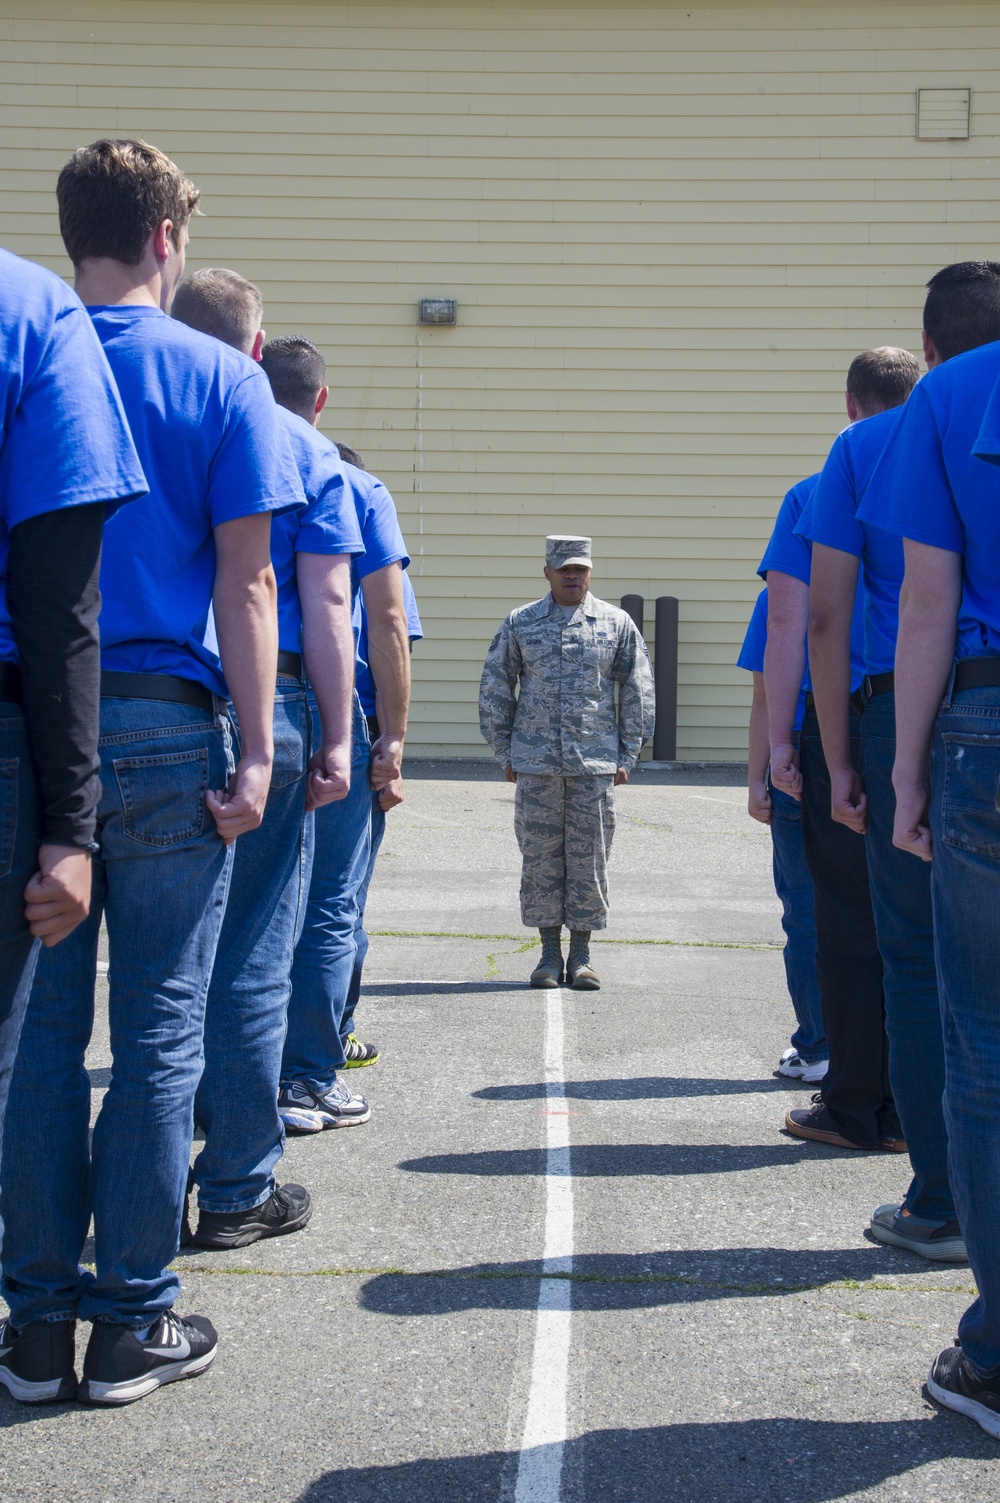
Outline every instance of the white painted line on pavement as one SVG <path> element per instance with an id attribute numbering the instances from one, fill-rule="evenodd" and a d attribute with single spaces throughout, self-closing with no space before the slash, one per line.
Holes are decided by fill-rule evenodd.
<path id="1" fill-rule="evenodd" d="M 571 1325 L 571 1281 L 550 1275 L 570 1274 L 573 1263 L 573 1191 L 570 1160 L 569 1118 L 564 1090 L 563 991 L 559 988 L 546 993 L 545 1078 L 547 1100 L 546 1129 L 546 1202 L 543 1273 L 539 1298 L 528 1404 L 515 1489 L 515 1503 L 560 1503 L 563 1462 L 567 1430 L 567 1402 Z"/>

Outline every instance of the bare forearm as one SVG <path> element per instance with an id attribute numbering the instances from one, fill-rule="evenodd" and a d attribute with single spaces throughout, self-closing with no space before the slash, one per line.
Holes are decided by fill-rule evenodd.
<path id="1" fill-rule="evenodd" d="M 273 758 L 273 714 L 277 660 L 276 584 L 271 564 L 248 578 L 219 564 L 213 599 L 216 626 L 223 669 L 239 722 L 243 758 L 270 762 Z"/>
<path id="2" fill-rule="evenodd" d="M 801 632 L 780 630 L 773 634 L 769 625 L 768 643 L 765 652 L 764 673 L 770 746 L 791 742 L 796 711 L 805 669 L 805 654 L 804 637 Z"/>
<path id="3" fill-rule="evenodd" d="M 848 617 L 846 636 L 842 631 L 841 623 L 826 621 L 810 625 L 809 646 L 810 675 L 825 756 L 830 773 L 851 768 L 850 735 L 850 703 L 851 681 L 850 642 L 849 636 L 850 621 Z"/>
<path id="4" fill-rule="evenodd" d="M 406 734 L 411 686 L 409 633 L 402 590 L 402 572 L 397 564 L 365 578 L 362 584 L 368 627 L 369 666 L 377 689 L 379 704 L 380 735 L 401 742 Z"/>
<path id="5" fill-rule="evenodd" d="M 296 561 L 303 620 L 303 652 L 305 665 L 319 709 L 324 747 L 340 749 L 350 745 L 355 659 L 354 639 L 351 622 L 350 563 L 346 554 L 328 557 L 301 553 Z"/>
<path id="6" fill-rule="evenodd" d="M 770 754 L 767 705 L 764 693 L 754 692 L 749 721 L 748 782 L 751 787 L 765 784 Z"/>
<path id="7" fill-rule="evenodd" d="M 930 742 L 934 724 L 953 664 L 956 638 L 956 619 L 954 607 L 944 600 L 925 602 L 909 596 L 904 588 L 900 604 L 900 623 L 895 662 L 896 759 L 893 775 L 894 787 L 913 786 L 926 783 Z"/>

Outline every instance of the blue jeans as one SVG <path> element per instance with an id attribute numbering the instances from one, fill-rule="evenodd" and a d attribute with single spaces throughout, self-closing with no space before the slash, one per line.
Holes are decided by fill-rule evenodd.
<path id="1" fill-rule="evenodd" d="M 276 1106 L 294 949 L 302 921 L 312 855 L 313 819 L 305 814 L 305 778 L 310 752 L 309 714 L 305 688 L 293 678 L 279 678 L 274 713 L 274 768 L 262 825 L 237 839 L 225 917 L 207 1001 L 204 1044 L 205 1066 L 195 1101 L 195 1122 L 207 1139 L 193 1166 L 200 1208 L 217 1214 L 245 1211 L 265 1202 L 274 1191 L 273 1170 L 283 1151 L 284 1133 Z"/>
<path id="2" fill-rule="evenodd" d="M 914 1174 L 903 1204 L 913 1215 L 944 1222 L 956 1215 L 948 1175 L 948 1145 L 942 1102 L 945 1080 L 944 1050 L 935 958 L 930 867 L 892 845 L 895 804 L 891 775 L 895 754 L 895 698 L 891 692 L 870 699 L 861 720 L 861 774 L 868 800 L 867 852 L 873 911 L 882 961 L 891 1086 Z"/>
<path id="3" fill-rule="evenodd" d="M 789 1041 L 803 1061 L 811 1064 L 828 1057 L 816 968 L 816 935 L 813 888 L 804 853 L 800 802 L 772 785 L 769 777 L 768 786 L 772 803 L 772 860 L 774 887 L 783 907 L 782 924 L 786 939 L 783 955 L 788 990 L 798 1026 Z"/>
<path id="4" fill-rule="evenodd" d="M 945 1072 L 944 1114 L 948 1130 L 950 1181 L 979 1296 L 960 1319 L 959 1334 L 964 1353 L 983 1376 L 1000 1374 L 1000 1003 L 1000 812 L 1000 688 L 966 690 L 947 699 L 938 717 L 933 747 L 931 821 L 933 852 L 931 875 L 936 954 L 944 1034 Z"/>
<path id="5" fill-rule="evenodd" d="M 357 895 L 368 868 L 372 800 L 368 774 L 370 747 L 366 722 L 355 693 L 350 791 L 346 799 L 315 811 L 314 857 L 303 931 L 296 948 L 292 970 L 287 1034 L 281 1068 L 281 1081 L 301 1080 L 317 1091 L 329 1090 L 346 1061 L 340 1031 L 356 954 Z M 314 735 L 318 739 L 320 732 L 318 713 L 312 701 Z"/>
<path id="6" fill-rule="evenodd" d="M 2 1209 L 7 1219 L 2 1290 L 17 1326 L 38 1319 L 93 1318 L 139 1327 L 173 1305 L 181 1280 L 166 1268 L 177 1250 L 190 1153 L 195 1090 L 201 1073 L 205 1001 L 222 921 L 232 859 L 206 807 L 206 790 L 225 786 L 234 769 L 228 719 L 186 705 L 144 700 L 104 699 L 101 710 L 101 793 L 91 915 L 68 939 L 40 956 L 11 1085 L 2 1171 Z M 110 1085 L 90 1141 L 90 1082 L 83 1059 L 92 1033 L 98 939 L 102 915 L 106 916 L 109 944 L 109 1016 L 113 1065 Z M 96 1274 L 79 1267 L 91 1215 L 95 1226 Z"/>
<path id="7" fill-rule="evenodd" d="M 0 1150 L 2 1146 L 5 1107 L 26 1004 L 41 945 L 32 938 L 25 919 L 23 890 L 37 868 L 38 831 L 36 786 L 23 715 L 19 705 L 0 701 Z"/>
<path id="8" fill-rule="evenodd" d="M 366 873 L 357 893 L 358 914 L 355 927 L 355 958 L 345 1006 L 340 1025 L 341 1039 L 345 1041 L 354 1029 L 354 1015 L 360 995 L 363 969 L 369 946 L 369 939 L 364 926 L 365 907 L 376 860 L 384 837 L 386 814 L 379 804 L 377 791 L 371 789 L 370 851 Z"/>

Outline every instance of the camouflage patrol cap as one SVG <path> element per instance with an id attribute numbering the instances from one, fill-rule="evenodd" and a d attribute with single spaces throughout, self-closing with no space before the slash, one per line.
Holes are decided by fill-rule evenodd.
<path id="1" fill-rule="evenodd" d="M 558 569 L 573 564 L 588 568 L 592 568 L 592 541 L 590 537 L 566 535 L 551 535 L 546 538 L 545 560 L 547 565 Z"/>

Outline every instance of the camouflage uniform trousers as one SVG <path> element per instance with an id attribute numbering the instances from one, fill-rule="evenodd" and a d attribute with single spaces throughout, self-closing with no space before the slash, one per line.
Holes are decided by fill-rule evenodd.
<path id="1" fill-rule="evenodd" d="M 613 775 L 538 775 L 518 773 L 515 798 L 515 833 L 522 856 L 521 901 L 522 923 L 531 928 L 566 925 L 572 930 L 594 931 L 606 928 L 608 906 L 607 864 L 615 828 Z"/>

